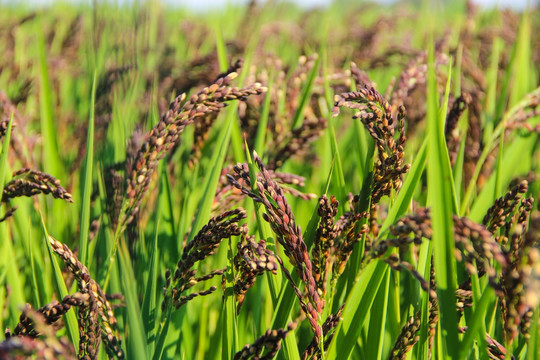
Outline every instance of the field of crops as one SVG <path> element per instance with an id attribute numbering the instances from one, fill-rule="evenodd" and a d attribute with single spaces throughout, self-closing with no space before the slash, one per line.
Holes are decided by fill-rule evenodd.
<path id="1" fill-rule="evenodd" d="M 540 359 L 540 146 L 540 12 L 537 6 L 521 12 L 480 9 L 465 1 L 404 1 L 390 7 L 357 1 L 338 0 L 328 8 L 307 10 L 277 0 L 194 12 L 153 1 L 115 5 L 104 2 L 39 8 L 15 3 L 0 5 L 0 186 L 3 190 L 0 212 L 0 329 L 0 359 L 253 359 Z"/>

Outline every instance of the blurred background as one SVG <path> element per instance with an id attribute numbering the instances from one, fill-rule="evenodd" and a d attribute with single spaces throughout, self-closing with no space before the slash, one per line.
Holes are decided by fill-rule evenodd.
<path id="1" fill-rule="evenodd" d="M 211 0 L 201 1 L 179 0 L 162 0 L 169 5 L 176 5 L 180 7 L 184 7 L 199 11 L 211 8 L 222 7 L 228 4 L 247 4 L 250 0 Z M 529 5 L 537 4 L 539 1 L 525 0 L 474 0 L 473 3 L 488 7 L 498 6 L 497 7 L 517 9 L 524 9 Z M 64 0 L 60 1 L 54 0 L 0 0 L 0 4 L 7 4 L 24 3 L 46 5 L 57 2 L 72 3 L 81 3 L 88 2 L 88 0 Z M 331 3 L 333 0 L 288 0 L 291 2 L 303 7 L 307 8 L 325 6 Z M 109 2 L 116 3 L 122 3 L 137 2 L 140 0 L 116 0 Z M 391 3 L 396 2 L 395 0 L 377 0 L 378 3 Z"/>

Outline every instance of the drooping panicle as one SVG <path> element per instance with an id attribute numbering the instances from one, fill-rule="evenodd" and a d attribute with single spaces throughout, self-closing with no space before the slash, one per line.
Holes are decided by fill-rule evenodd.
<path id="1" fill-rule="evenodd" d="M 165 287 L 163 288 L 164 298 L 162 305 L 163 310 L 170 305 L 179 308 L 197 296 L 202 296 L 209 295 L 217 289 L 214 285 L 208 289 L 186 295 L 184 293 L 197 284 L 217 276 L 223 275 L 225 269 L 217 269 L 204 276 L 196 277 L 197 271 L 192 267 L 197 263 L 214 254 L 223 239 L 243 234 L 246 231 L 237 223 L 246 217 L 246 213 L 244 209 L 235 209 L 224 213 L 210 220 L 185 247 L 181 258 L 178 262 L 174 274 L 168 269 L 165 275 L 166 279 Z"/>
<path id="2" fill-rule="evenodd" d="M 79 328 L 80 334 L 86 341 L 81 341 L 79 352 L 83 351 L 90 359 L 99 349 L 99 343 L 102 339 L 106 346 L 106 350 L 109 356 L 121 359 L 125 356 L 120 346 L 121 341 L 117 331 L 117 321 L 111 306 L 99 284 L 91 278 L 88 268 L 82 264 L 68 247 L 50 236 L 48 240 L 53 250 L 64 262 L 69 270 L 74 276 L 78 285 L 79 291 L 89 296 L 88 305 L 79 307 Z"/>
<path id="3" fill-rule="evenodd" d="M 315 280 L 317 284 L 317 288 L 322 298 L 326 295 L 327 282 L 329 273 L 333 260 L 334 241 L 336 237 L 337 233 L 334 229 L 335 223 L 335 217 L 337 214 L 339 203 L 333 195 L 330 199 L 324 194 L 319 200 L 318 214 L 320 218 L 319 225 L 316 232 L 311 253 L 311 257 L 313 261 L 313 269 Z"/>
<path id="4" fill-rule="evenodd" d="M 378 153 L 378 160 L 374 163 L 371 205 L 377 204 L 382 197 L 400 189 L 403 175 L 409 170 L 410 164 L 404 164 L 404 145 L 406 140 L 404 126 L 404 120 L 406 115 L 404 106 L 398 107 L 395 119 L 392 114 L 391 106 L 378 91 L 371 87 L 366 87 L 354 92 L 350 92 L 336 95 L 333 111 L 334 116 L 338 115 L 341 107 L 346 107 L 355 111 L 352 119 L 360 119 L 366 129 L 374 140 Z M 395 137 L 396 132 L 400 135 Z"/>
<path id="5" fill-rule="evenodd" d="M 470 95 L 467 93 L 462 93 L 459 97 L 454 100 L 446 118 L 445 129 L 445 137 L 448 149 L 451 164 L 454 165 L 458 154 L 459 148 L 461 141 L 461 135 L 458 128 L 458 122 L 462 115 L 465 111 L 472 100 Z"/>
<path id="6" fill-rule="evenodd" d="M 305 152 L 307 146 L 321 135 L 327 126 L 327 120 L 323 118 L 306 118 L 300 127 L 293 129 L 288 140 L 283 143 L 280 147 L 271 153 L 271 158 L 268 164 L 268 169 L 274 170 L 280 168 L 284 163 L 288 159 L 295 155 L 299 155 Z"/>
<path id="7" fill-rule="evenodd" d="M 254 284 L 257 277 L 262 275 L 267 271 L 276 274 L 278 268 L 274 253 L 266 247 L 266 243 L 263 239 L 258 242 L 254 241 L 254 236 L 248 236 L 244 232 L 241 236 L 241 241 L 237 243 L 237 253 L 233 260 L 235 280 L 234 283 L 234 292 L 236 296 L 237 304 L 237 312 L 239 313 L 247 292 Z"/>
<path id="8" fill-rule="evenodd" d="M 61 302 L 56 301 L 56 300 L 35 311 L 42 315 L 45 323 L 49 325 L 56 323 L 72 306 L 82 306 L 88 303 L 91 295 L 80 292 L 75 293 L 70 295 L 66 295 Z M 34 337 L 37 337 L 39 334 L 35 327 L 33 322 L 27 311 L 23 311 L 19 319 L 19 322 L 15 328 L 14 333 L 16 335 L 22 335 Z M 26 309 L 31 309 L 30 305 L 27 305 Z"/>
<path id="9" fill-rule="evenodd" d="M 296 327 L 292 323 L 285 329 L 271 330 L 267 330 L 264 335 L 255 340 L 254 343 L 245 345 L 240 351 L 236 353 L 233 359 L 236 360 L 246 360 L 251 359 L 268 360 L 273 359 L 278 351 L 281 347 L 281 342 L 287 335 L 291 331 Z"/>
<path id="10" fill-rule="evenodd" d="M 0 342 L 0 359 L 20 359 L 35 358 L 45 360 L 52 360 L 61 359 L 72 360 L 84 358 L 81 356 L 76 356 L 73 345 L 64 337 L 57 337 L 54 327 L 47 323 L 46 315 L 34 310 L 30 307 L 26 307 L 23 311 L 21 318 L 25 320 L 25 324 L 30 324 L 33 334 L 21 334 L 17 335 L 13 334 L 7 329 L 5 333 L 6 339 Z"/>
<path id="11" fill-rule="evenodd" d="M 344 305 L 341 305 L 335 314 L 329 315 L 323 324 L 322 328 L 324 339 L 324 349 L 327 350 L 329 345 L 331 342 L 335 333 L 334 330 L 339 324 L 341 320 L 344 307 Z M 320 359 L 321 355 L 320 347 L 318 341 L 315 337 L 308 346 L 302 355 L 302 359 L 305 360 L 309 359 L 314 360 Z"/>
<path id="12" fill-rule="evenodd" d="M 260 94 L 267 90 L 259 82 L 242 89 L 231 86 L 232 81 L 238 76 L 236 72 L 230 72 L 219 78 L 211 85 L 194 94 L 185 102 L 186 95 L 182 94 L 172 101 L 167 112 L 162 115 L 158 123 L 150 132 L 147 138 L 138 151 L 131 166 L 126 169 L 127 176 L 126 195 L 119 223 L 121 227 L 131 222 L 151 182 L 151 176 L 156 169 L 159 162 L 173 147 L 179 141 L 179 137 L 186 127 L 198 119 L 203 118 L 213 113 L 218 112 L 226 106 L 226 102 L 234 100 L 242 100 L 252 95 Z"/>
<path id="13" fill-rule="evenodd" d="M 393 360 L 402 360 L 406 359 L 407 354 L 418 341 L 420 337 L 418 333 L 421 325 L 421 313 L 417 312 L 415 315 L 410 317 L 402 328 L 400 333 L 397 338 L 391 351 L 390 358 Z"/>
<path id="14" fill-rule="evenodd" d="M 30 197 L 41 193 L 46 194 L 51 194 L 54 198 L 64 200 L 68 202 L 73 202 L 72 195 L 61 186 L 59 180 L 50 175 L 40 171 L 23 168 L 13 173 L 13 179 L 5 185 L 3 191 L 2 202 L 6 202 L 15 197 L 24 196 Z"/>
<path id="15" fill-rule="evenodd" d="M 321 335 L 320 328 L 317 323 L 318 316 L 322 309 L 323 303 L 317 291 L 317 287 L 313 273 L 312 265 L 300 227 L 296 224 L 294 215 L 285 197 L 282 189 L 271 177 L 258 155 L 254 152 L 253 160 L 259 169 L 262 176 L 255 185 L 257 193 L 243 186 L 231 175 L 227 176 L 229 182 L 236 187 L 245 195 L 250 197 L 255 201 L 261 203 L 265 208 L 264 218 L 270 225 L 272 229 L 277 236 L 277 240 L 283 247 L 285 253 L 302 281 L 305 285 L 307 290 L 307 299 L 305 312 L 315 333 Z M 238 175 L 245 180 L 249 179 L 249 173 L 243 168 L 235 168 L 235 171 L 239 171 Z"/>

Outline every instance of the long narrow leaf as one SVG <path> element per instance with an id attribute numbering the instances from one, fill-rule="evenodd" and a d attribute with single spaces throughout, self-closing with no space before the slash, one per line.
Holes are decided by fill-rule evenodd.
<path id="1" fill-rule="evenodd" d="M 128 340 L 128 357 L 132 359 L 147 359 L 149 355 L 143 322 L 139 301 L 137 294 L 137 282 L 134 276 L 133 269 L 129 261 L 129 253 L 123 240 L 119 244 L 119 249 L 118 254 L 122 278 L 123 293 L 125 294 L 127 313 L 127 321 L 130 331 L 130 336 Z"/>
<path id="2" fill-rule="evenodd" d="M 382 261 L 374 261 L 364 268 L 348 296 L 343 313 L 343 319 L 336 331 L 327 353 L 327 359 L 348 358 L 352 352 L 364 323 L 366 316 L 369 312 L 382 281 L 385 277 L 385 274 L 388 270 L 388 265 Z"/>
<path id="3" fill-rule="evenodd" d="M 456 290 L 456 261 L 454 257 L 453 214 L 456 205 L 448 152 L 444 138 L 444 119 L 446 115 L 446 105 L 442 110 L 438 110 L 437 102 L 438 98 L 433 57 L 433 46 L 430 47 L 428 78 L 428 105 L 427 115 L 429 139 L 428 176 L 428 203 L 431 207 L 432 214 L 433 244 L 433 249 L 438 296 L 440 307 L 441 327 L 444 333 L 444 342 L 439 344 L 443 346 L 445 358 L 456 358 L 459 347 L 459 342 L 457 326 L 455 288 Z"/>
<path id="4" fill-rule="evenodd" d="M 93 159 L 94 145 L 94 113 L 96 90 L 97 82 L 96 73 L 94 73 L 91 97 L 90 106 L 90 111 L 88 123 L 88 128 L 86 148 L 86 155 L 84 167 L 84 171 L 82 188 L 83 188 L 81 209 L 80 222 L 79 244 L 80 260 L 82 264 L 88 267 L 89 264 L 88 259 L 88 240 L 90 221 L 90 199 L 92 191 Z"/>
<path id="5" fill-rule="evenodd" d="M 316 60 L 314 65 L 309 74 L 307 78 L 307 81 L 303 88 L 300 98 L 299 104 L 294 115 L 292 123 L 292 129 L 297 128 L 301 123 L 304 111 L 309 99 L 311 95 L 313 84 L 316 76 L 319 70 L 320 60 L 320 55 Z"/>

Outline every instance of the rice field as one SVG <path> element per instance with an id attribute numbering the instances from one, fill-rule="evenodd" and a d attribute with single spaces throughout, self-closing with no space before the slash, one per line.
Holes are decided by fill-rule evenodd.
<path id="1" fill-rule="evenodd" d="M 45 8 L 20 3 L 0 4 L 0 189 L 0 329 L 0 359 L 430 359 L 502 359 L 532 360 L 540 358 L 540 146 L 540 8 L 534 2 L 522 11 L 481 8 L 467 1 L 401 1 L 387 6 L 365 1 L 337 0 L 326 8 L 302 9 L 291 3 L 271 0 L 195 11 L 157 1 L 132 2 L 55 3 Z"/>

